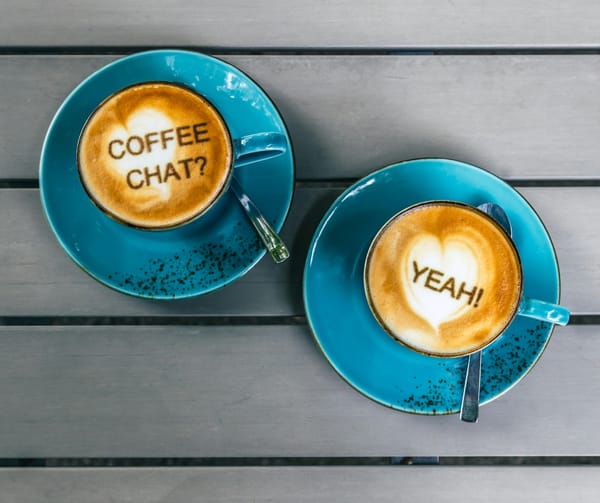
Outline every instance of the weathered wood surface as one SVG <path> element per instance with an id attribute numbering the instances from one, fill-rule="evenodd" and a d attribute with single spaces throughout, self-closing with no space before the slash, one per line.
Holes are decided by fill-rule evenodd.
<path id="1" fill-rule="evenodd" d="M 48 2 L 7 0 L 0 18 L 0 185 L 0 327 L 0 458 L 201 458 L 443 456 L 599 456 L 598 428 L 600 325 L 574 325 L 556 330 L 538 365 L 513 390 L 482 408 L 478 425 L 461 423 L 457 416 L 421 417 L 390 410 L 366 399 L 340 379 L 316 346 L 302 316 L 302 273 L 310 239 L 321 217 L 343 188 L 341 184 L 399 160 L 421 157 L 447 157 L 474 163 L 514 182 L 545 221 L 556 247 L 561 268 L 562 302 L 579 315 L 600 315 L 600 270 L 598 263 L 600 205 L 599 168 L 600 3 L 590 0 L 576 2 L 460 0 L 355 1 L 249 2 L 115 1 Z M 124 296 L 97 283 L 70 261 L 53 236 L 43 215 L 38 190 L 15 187 L 35 186 L 42 140 L 52 117 L 68 93 L 87 75 L 127 52 L 163 47 L 199 48 L 232 63 L 258 81 L 280 109 L 293 140 L 300 183 L 283 236 L 292 249 L 292 260 L 278 267 L 266 258 L 235 284 L 213 294 L 183 301 L 155 302 Z M 69 502 L 310 501 L 576 501 L 595 502 L 600 491 L 598 466 L 478 467 L 296 466 L 282 467 L 0 469 L 0 502 Z M 129 316 L 152 316 L 154 325 L 127 326 Z M 116 326 L 86 326 L 108 316 Z M 175 316 L 190 317 L 191 325 L 171 325 Z M 564 180 L 591 180 L 591 187 L 577 186 Z M 265 317 L 263 326 L 253 324 L 254 317 Z"/>
<path id="2" fill-rule="evenodd" d="M 179 301 L 151 301 L 130 297 L 114 291 L 98 283 L 73 263 L 60 246 L 51 231 L 42 210 L 38 191 L 34 189 L 0 189 L 0 264 L 0 296 L 1 316 L 138 316 L 213 315 L 279 316 L 304 314 L 302 298 L 302 275 L 307 252 L 313 232 L 329 206 L 343 189 L 303 187 L 297 189 L 289 216 L 282 233 L 291 248 L 292 258 L 284 264 L 276 265 L 266 256 L 249 273 L 224 289 L 205 296 Z M 596 249 L 600 246 L 597 223 L 600 218 L 600 189 L 596 187 L 578 188 L 552 187 L 518 189 L 536 209 L 546 224 L 555 244 L 561 270 L 562 286 L 562 302 L 576 314 L 600 313 L 600 277 Z"/>
<path id="3" fill-rule="evenodd" d="M 470 162 L 490 170 L 505 178 L 595 178 L 599 176 L 597 161 L 600 155 L 597 89 L 600 84 L 600 55 L 414 56 L 311 56 L 307 55 L 255 56 L 227 56 L 223 58 L 248 73 L 265 89 L 280 109 L 292 137 L 297 161 L 297 177 L 303 179 L 325 179 L 359 177 L 390 163 L 417 157 L 446 157 Z M 0 102 L 0 178 L 37 178 L 42 141 L 51 119 L 63 100 L 83 78 L 112 60 L 117 56 L 0 56 L 2 98 Z"/>
<path id="4" fill-rule="evenodd" d="M 428 1 L 410 0 L 403 1 L 373 0 L 367 4 L 350 0 L 319 1 L 313 0 L 298 2 L 272 0 L 250 3 L 237 0 L 186 2 L 182 0 L 147 1 L 137 0 L 129 1 L 107 0 L 101 3 L 90 0 L 75 2 L 54 2 L 9 0 L 0 22 L 0 45 L 7 46 L 131 46 L 152 44 L 233 47 L 388 47 L 394 48 L 483 47 L 580 47 L 599 46 L 600 8 L 594 0 L 582 0 L 575 3 L 538 0 L 531 0 L 525 3 L 518 0 L 493 1 L 485 0 Z"/>
<path id="5" fill-rule="evenodd" d="M 64 503 L 123 501 L 130 503 L 188 503 L 192 501 L 230 502 L 279 502 L 284 503 L 345 501 L 349 503 L 410 501 L 416 503 L 443 502 L 502 502 L 545 503 L 549 501 L 596 502 L 600 487 L 598 467 L 485 467 L 360 467 L 222 468 L 114 469 L 13 469 L 0 471 L 3 503 L 38 503 L 52 501 Z"/>
<path id="6" fill-rule="evenodd" d="M 600 401 L 600 385 L 597 378 L 600 355 L 600 335 L 597 326 L 557 328 L 546 350 L 533 370 L 513 390 L 482 407 L 478 425 L 462 423 L 457 416 L 426 417 L 396 412 L 366 399 L 338 377 L 318 349 L 307 326 L 265 326 L 214 326 L 0 327 L 0 397 L 0 454 L 9 458 L 64 457 L 175 457 L 502 456 L 586 456 L 600 453 L 597 406 Z"/>

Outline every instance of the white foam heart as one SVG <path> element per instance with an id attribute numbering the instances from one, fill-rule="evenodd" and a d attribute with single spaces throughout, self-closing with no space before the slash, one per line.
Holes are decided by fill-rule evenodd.
<path id="1" fill-rule="evenodd" d="M 463 281 L 470 291 L 477 283 L 479 268 L 477 258 L 471 247 L 459 236 L 450 235 L 441 240 L 436 235 L 424 234 L 414 240 L 412 248 L 406 256 L 406 262 L 402 267 L 403 280 L 402 284 L 406 285 L 406 296 L 413 311 L 437 330 L 440 324 L 460 316 L 467 309 L 473 308 L 469 304 L 469 296 L 463 294 L 458 297 L 458 289 Z M 455 294 L 458 298 L 453 298 L 451 290 L 436 291 L 425 286 L 431 270 L 440 271 L 443 275 L 436 273 L 429 279 L 429 286 L 439 290 L 449 278 L 454 278 Z M 415 266 L 421 273 L 416 272 Z"/>
<path id="2" fill-rule="evenodd" d="M 144 139 L 145 135 L 151 132 L 160 132 L 175 127 L 169 117 L 159 110 L 147 107 L 136 111 L 131 114 L 124 125 L 117 125 L 109 132 L 109 138 L 127 142 L 128 138 L 135 136 Z M 142 154 L 136 155 L 130 155 L 127 151 L 121 159 L 113 160 L 113 166 L 124 178 L 131 169 L 142 169 L 147 166 L 153 172 L 159 164 L 163 170 L 167 162 L 173 162 L 175 155 L 175 141 L 166 142 L 166 148 L 163 149 L 160 141 L 151 145 L 151 151 L 147 152 L 146 146 Z M 168 199 L 170 195 L 170 188 L 168 183 L 159 183 L 158 177 L 150 177 L 150 188 L 157 192 L 157 198 Z M 135 141 L 134 149 L 139 149 L 139 143 Z"/>

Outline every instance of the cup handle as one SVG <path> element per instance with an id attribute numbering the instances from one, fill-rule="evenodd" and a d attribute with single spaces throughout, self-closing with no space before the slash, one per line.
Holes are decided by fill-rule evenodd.
<path id="1" fill-rule="evenodd" d="M 533 318 L 538 320 L 550 322 L 559 325 L 564 326 L 568 324 L 570 316 L 570 311 L 565 307 L 555 304 L 535 299 L 524 297 L 521 301 L 518 310 L 518 314 L 527 317 Z"/>
<path id="2" fill-rule="evenodd" d="M 263 132 L 254 134 L 247 135 L 233 141 L 234 153 L 234 165 L 236 168 L 275 157 L 284 153 L 287 151 L 287 139 L 284 134 L 275 132 Z"/>

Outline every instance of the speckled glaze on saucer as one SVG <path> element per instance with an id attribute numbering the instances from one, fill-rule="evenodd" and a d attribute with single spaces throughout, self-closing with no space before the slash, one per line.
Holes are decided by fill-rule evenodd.
<path id="1" fill-rule="evenodd" d="M 145 231 L 123 225 L 109 218 L 90 201 L 79 179 L 76 164 L 76 148 L 80 132 L 91 112 L 108 96 L 120 89 L 143 81 L 161 81 L 179 83 L 194 89 L 217 107 L 235 138 L 264 131 L 284 133 L 289 147 L 283 155 L 236 169 L 236 177 L 276 231 L 281 229 L 290 208 L 294 184 L 294 163 L 291 142 L 284 123 L 276 107 L 258 85 L 238 69 L 213 57 L 194 52 L 175 50 L 160 50 L 135 54 L 118 60 L 104 67 L 83 81 L 66 99 L 55 115 L 46 136 L 40 162 L 40 188 L 43 206 L 51 227 L 64 250 L 81 267 L 100 282 L 124 293 L 147 298 L 170 299 L 188 297 L 206 293 L 227 285 L 252 268 L 266 252 L 235 196 L 229 191 L 205 215 L 181 227 L 163 231 Z"/>
<path id="2" fill-rule="evenodd" d="M 433 415 L 457 413 L 460 409 L 467 357 L 437 358 L 417 353 L 399 344 L 382 329 L 369 309 L 363 287 L 363 268 L 368 247 L 375 234 L 388 219 L 402 209 L 420 202 L 434 199 L 459 201 L 475 206 L 490 200 L 501 205 L 511 221 L 513 237 L 523 264 L 524 295 L 555 303 L 559 301 L 559 274 L 555 251 L 543 223 L 528 202 L 515 190 L 493 174 L 471 165 L 445 159 L 422 159 L 399 163 L 370 174 L 350 187 L 337 199 L 323 218 L 311 242 L 304 273 L 304 301 L 309 322 L 317 343 L 324 355 L 339 375 L 358 391 L 376 402 L 404 412 Z M 517 316 L 505 332 L 482 352 L 481 404 L 488 403 L 507 391 L 523 378 L 539 359 L 550 338 L 553 328 L 551 324 Z"/>

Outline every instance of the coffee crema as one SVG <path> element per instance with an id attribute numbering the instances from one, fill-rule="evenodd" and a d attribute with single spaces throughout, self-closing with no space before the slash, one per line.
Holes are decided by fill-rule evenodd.
<path id="1" fill-rule="evenodd" d="M 437 201 L 420 204 L 402 211 L 385 224 L 371 244 L 365 266 L 365 288 L 368 302 L 377 320 L 388 333 L 407 346 L 420 352 L 435 356 L 458 356 L 476 351 L 486 346 L 504 331 L 516 313 L 522 291 L 522 275 L 519 257 L 512 241 L 495 221 L 480 211 L 461 203 Z"/>
<path id="2" fill-rule="evenodd" d="M 163 82 L 147 82 L 123 89 L 102 102 L 89 118 L 80 136 L 77 155 L 79 172 L 84 187 L 95 204 L 115 219 L 132 226 L 148 229 L 162 229 L 174 227 L 190 221 L 207 210 L 226 189 L 233 169 L 231 139 L 226 124 L 212 104 L 190 89 L 181 85 Z"/>

